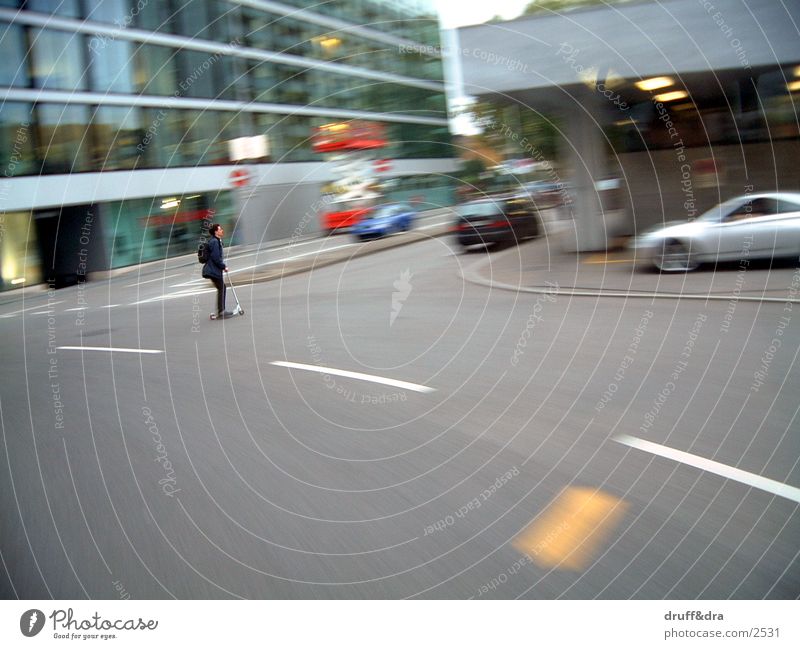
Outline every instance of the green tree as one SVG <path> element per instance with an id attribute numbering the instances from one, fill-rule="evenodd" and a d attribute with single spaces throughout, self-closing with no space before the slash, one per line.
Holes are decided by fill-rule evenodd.
<path id="1" fill-rule="evenodd" d="M 530 15 L 542 12 L 560 12 L 577 8 L 598 5 L 613 4 L 617 4 L 625 2 L 629 2 L 632 0 L 534 0 L 526 6 L 521 15 Z"/>
<path id="2" fill-rule="evenodd" d="M 471 120 L 482 132 L 478 138 L 485 147 L 498 153 L 498 157 L 507 159 L 520 158 L 528 158 L 554 160 L 559 147 L 559 125 L 557 119 L 537 112 L 523 105 L 492 98 L 476 102 L 466 107 L 462 111 L 470 116 Z"/>

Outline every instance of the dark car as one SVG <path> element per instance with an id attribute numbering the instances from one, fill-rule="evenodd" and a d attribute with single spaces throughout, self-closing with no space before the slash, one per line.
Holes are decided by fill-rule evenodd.
<path id="1" fill-rule="evenodd" d="M 541 225 L 540 217 L 537 209 L 529 198 L 522 196 L 500 196 L 498 197 L 487 197 L 467 202 L 456 207 L 458 218 L 453 228 L 459 243 L 465 247 L 473 245 L 507 242 L 514 243 L 526 238 L 539 236 Z"/>

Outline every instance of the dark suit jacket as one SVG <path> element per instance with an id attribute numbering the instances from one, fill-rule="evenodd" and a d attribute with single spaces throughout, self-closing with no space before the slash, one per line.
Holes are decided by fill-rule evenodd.
<path id="1" fill-rule="evenodd" d="M 209 253 L 209 259 L 203 267 L 203 271 L 202 276 L 206 278 L 213 278 L 222 279 L 225 264 L 223 258 L 223 248 L 221 240 L 215 236 L 211 236 L 207 244 Z"/>

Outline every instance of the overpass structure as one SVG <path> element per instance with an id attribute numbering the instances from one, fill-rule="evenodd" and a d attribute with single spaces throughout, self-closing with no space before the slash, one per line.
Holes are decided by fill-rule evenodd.
<path id="1" fill-rule="evenodd" d="M 535 112 L 555 121 L 564 136 L 559 168 L 572 187 L 576 237 L 569 245 L 576 250 L 601 250 L 614 233 L 608 229 L 597 183 L 612 176 L 622 178 L 627 234 L 667 220 L 692 218 L 721 200 L 750 191 L 800 188 L 800 175 L 796 162 L 800 157 L 800 3 L 777 0 L 656 0 L 589 7 L 561 13 L 543 13 L 506 22 L 459 28 L 456 41 L 461 93 Z M 526 142 L 520 150 L 534 158 L 536 142 Z M 513 118 L 499 127 L 514 131 Z"/>

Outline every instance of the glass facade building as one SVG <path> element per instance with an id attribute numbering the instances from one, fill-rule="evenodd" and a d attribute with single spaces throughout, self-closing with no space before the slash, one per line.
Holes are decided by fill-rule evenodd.
<path id="1" fill-rule="evenodd" d="M 229 142 L 241 137 L 266 136 L 268 155 L 251 163 L 269 165 L 322 161 L 309 144 L 314 126 L 353 117 L 384 122 L 391 144 L 380 156 L 397 160 L 451 160 L 451 152 L 436 13 L 430 0 L 259 1 L 251 0 L 0 0 L 0 130 L 7 145 L 0 149 L 0 210 L 19 232 L 21 215 L 29 214 L 28 235 L 7 238 L 2 248 L 2 289 L 20 284 L 20 271 L 36 253 L 37 211 L 77 205 L 100 215 L 105 249 L 103 264 L 111 268 L 191 251 L 197 243 L 183 234 L 193 219 L 208 215 L 231 225 L 238 215 L 223 167 L 232 165 Z M 170 187 L 171 174 L 184 179 L 187 168 L 204 174 L 204 187 L 180 198 L 171 234 L 165 236 L 164 203 L 170 204 L 168 190 L 149 196 L 141 188 L 156 171 L 162 187 Z M 101 197 L 66 191 L 74 174 L 112 172 L 117 194 L 105 187 Z M 49 188 L 65 188 L 56 201 L 41 191 L 30 193 L 30 180 L 47 178 Z M 30 277 L 47 278 L 48 268 Z M 153 234 L 140 228 L 161 228 Z M 10 255 L 21 261 L 5 262 Z"/>

